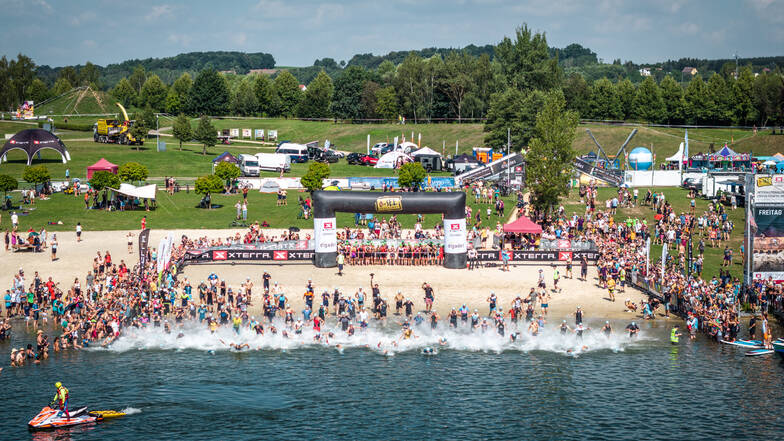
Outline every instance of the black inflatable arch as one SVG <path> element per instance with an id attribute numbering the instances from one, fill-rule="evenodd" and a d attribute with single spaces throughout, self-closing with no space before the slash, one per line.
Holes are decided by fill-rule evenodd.
<path id="1" fill-rule="evenodd" d="M 466 268 L 467 251 L 465 205 L 466 196 L 464 192 L 441 193 L 392 193 L 315 191 L 313 195 L 315 258 L 315 266 L 325 268 L 337 266 L 337 239 L 336 212 L 397 214 L 398 213 L 425 214 L 444 213 L 444 268 Z"/>
<path id="2" fill-rule="evenodd" d="M 9 139 L 0 150 L 0 162 L 7 161 L 6 154 L 12 150 L 21 150 L 25 152 L 27 156 L 27 166 L 31 165 L 33 156 L 41 150 L 46 149 L 51 149 L 57 151 L 61 156 L 63 164 L 70 160 L 70 156 L 63 142 L 55 135 L 43 129 L 27 129 L 19 132 Z"/>

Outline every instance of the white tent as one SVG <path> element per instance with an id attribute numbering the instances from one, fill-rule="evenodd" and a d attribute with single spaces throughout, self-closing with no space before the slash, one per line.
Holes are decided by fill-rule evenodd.
<path id="1" fill-rule="evenodd" d="M 767 160 L 763 162 L 763 165 L 768 166 L 775 166 L 777 163 L 775 161 L 771 160 Z"/>
<path id="2" fill-rule="evenodd" d="M 383 168 L 392 169 L 397 168 L 403 164 L 407 162 L 411 162 L 412 158 L 408 155 L 400 151 L 392 151 L 387 153 L 380 157 L 374 168 Z"/>
<path id="3" fill-rule="evenodd" d="M 685 143 L 681 142 L 678 152 L 672 156 L 666 158 L 667 163 L 668 162 L 679 162 L 683 161 L 684 149 L 684 144 Z"/>
<path id="4" fill-rule="evenodd" d="M 134 197 L 142 199 L 156 199 L 156 192 L 157 188 L 156 184 L 152 184 L 144 186 L 138 187 L 134 186 L 130 184 L 122 183 L 119 189 L 108 188 L 111 190 L 116 192 L 127 196 Z"/>
<path id="5" fill-rule="evenodd" d="M 397 146 L 396 150 L 400 150 L 404 152 L 409 153 L 413 150 L 418 148 L 418 145 L 412 142 L 406 141 L 405 142 L 399 143 Z"/>
<path id="6" fill-rule="evenodd" d="M 413 157 L 418 157 L 416 156 L 426 155 L 441 156 L 441 154 L 433 150 L 428 147 L 425 147 L 418 150 L 417 150 L 410 155 Z"/>

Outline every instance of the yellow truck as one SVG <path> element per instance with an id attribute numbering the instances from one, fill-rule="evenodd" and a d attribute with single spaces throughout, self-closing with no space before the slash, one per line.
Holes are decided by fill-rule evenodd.
<path id="1" fill-rule="evenodd" d="M 129 120 L 126 110 L 120 103 L 116 103 L 121 110 L 124 117 L 123 121 L 112 119 L 100 119 L 94 124 L 93 129 L 94 135 L 93 137 L 95 142 L 104 143 L 112 143 L 128 145 L 144 145 L 144 139 L 136 139 L 131 135 L 130 130 L 133 126 L 135 121 Z"/>

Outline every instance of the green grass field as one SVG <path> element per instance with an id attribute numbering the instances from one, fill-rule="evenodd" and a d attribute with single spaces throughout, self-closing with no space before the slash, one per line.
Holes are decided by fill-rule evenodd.
<path id="1" fill-rule="evenodd" d="M 222 206 L 210 210 L 197 208 L 201 197 L 193 192 L 187 193 L 183 191 L 171 196 L 164 192 L 158 192 L 158 208 L 149 212 L 143 210 L 123 211 L 86 210 L 82 197 L 59 193 L 44 201 L 37 201 L 34 206 L 24 206 L 30 213 L 20 216 L 20 230 L 31 228 L 38 229 L 45 226 L 50 231 L 73 231 L 77 222 L 81 223 L 85 231 L 138 229 L 143 216 L 147 216 L 148 228 L 171 229 L 210 229 L 229 228 L 236 213 L 234 206 L 241 199 L 241 195 L 227 195 L 217 194 L 212 196 L 213 204 Z M 294 226 L 306 229 L 313 229 L 313 220 L 298 219 L 299 214 L 298 197 L 307 197 L 308 193 L 292 191 L 288 192 L 288 206 L 276 207 L 276 195 L 250 192 L 248 198 L 248 221 L 269 222 L 271 228 L 286 228 Z M 339 213 L 337 217 L 339 227 L 354 226 L 353 213 Z M 413 228 L 417 218 L 412 213 L 397 216 L 404 228 Z M 426 215 L 423 227 L 432 228 L 441 218 L 439 214 Z M 482 223 L 494 228 L 497 221 L 506 222 L 493 214 L 488 221 L 483 210 Z M 3 231 L 10 228 L 10 213 L 3 211 L 0 227 Z M 473 210 L 478 207 L 484 210 L 490 205 L 473 203 L 473 198 L 468 196 L 467 201 Z M 511 198 L 504 198 L 508 216 L 516 200 Z M 48 225 L 48 223 L 62 221 L 63 225 Z M 13 199 L 18 203 L 19 195 Z"/>
<path id="2" fill-rule="evenodd" d="M 236 155 L 243 153 L 272 152 L 275 146 L 239 141 L 229 145 L 219 145 L 209 148 L 207 157 L 201 155 L 202 147 L 195 143 L 186 143 L 183 151 L 178 151 L 178 141 L 172 137 L 162 136 L 167 145 L 167 152 L 156 152 L 155 139 L 149 139 L 139 152 L 135 147 L 93 143 L 91 132 L 61 131 L 60 136 L 69 148 L 72 161 L 64 166 L 54 152 L 42 152 L 42 161 L 33 162 L 46 164 L 56 179 L 63 177 L 66 168 L 70 169 L 72 177 L 86 177 L 86 167 L 103 157 L 119 165 L 129 161 L 140 162 L 148 167 L 151 177 L 176 176 L 186 178 L 194 178 L 211 172 L 211 159 L 226 150 Z M 217 128 L 251 128 L 278 129 L 280 139 L 303 143 L 315 140 L 322 142 L 329 138 L 340 150 L 365 152 L 366 136 L 371 133 L 371 143 L 391 140 L 405 131 L 409 139 L 413 129 L 416 138 L 422 132 L 422 143 L 440 152 L 443 140 L 446 144 L 445 154 L 454 154 L 455 141 L 459 141 L 459 153 L 470 153 L 473 146 L 483 145 L 482 124 L 425 124 L 404 126 L 388 124 L 335 124 L 331 122 L 313 122 L 280 119 L 266 120 L 239 120 L 222 119 L 213 121 Z M 751 151 L 759 155 L 771 155 L 784 150 L 784 135 L 772 136 L 767 132 L 754 135 L 749 131 L 722 129 L 692 129 L 690 133 L 690 152 L 708 151 L 711 142 L 717 150 L 725 140 L 734 139 L 733 148 L 741 152 Z M 574 148 L 580 155 L 596 149 L 585 129 L 589 128 L 608 154 L 614 155 L 631 131 L 631 127 L 591 125 L 577 127 Z M 640 127 L 629 147 L 644 146 L 653 149 L 659 162 L 676 152 L 683 137 L 683 129 Z M 348 165 L 344 162 L 332 165 L 333 177 L 361 176 L 391 176 L 391 171 Z M 0 173 L 20 177 L 25 165 L 25 157 L 19 150 L 8 154 L 9 163 L 0 164 Z M 13 133 L 33 126 L 17 122 L 0 121 L 0 134 Z M 308 166 L 295 165 L 291 176 L 301 176 Z M 172 121 L 162 120 L 163 133 L 172 130 L 164 128 Z M 88 122 L 95 118 L 80 118 Z"/>

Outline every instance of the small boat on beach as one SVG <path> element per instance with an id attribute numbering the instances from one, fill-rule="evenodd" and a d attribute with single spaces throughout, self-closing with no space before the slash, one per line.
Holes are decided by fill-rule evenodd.
<path id="1" fill-rule="evenodd" d="M 750 349 L 763 349 L 764 347 L 762 341 L 756 340 L 737 340 L 733 341 L 721 340 L 722 343 L 732 345 L 738 346 Z"/>

